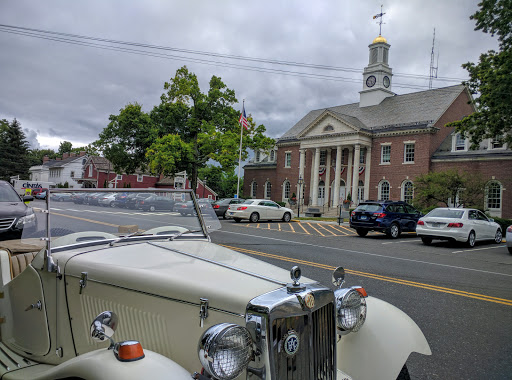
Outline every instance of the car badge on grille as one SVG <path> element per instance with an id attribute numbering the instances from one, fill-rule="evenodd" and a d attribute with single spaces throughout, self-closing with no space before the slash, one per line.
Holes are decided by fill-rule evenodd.
<path id="1" fill-rule="evenodd" d="M 315 305 L 315 299 L 313 294 L 311 293 L 309 293 L 305 295 L 304 300 L 305 305 L 310 309 L 312 309 Z"/>
<path id="2" fill-rule="evenodd" d="M 292 357 L 298 352 L 299 346 L 299 338 L 297 334 L 294 330 L 289 330 L 285 337 L 283 344 L 284 350 L 286 354 L 290 357 Z"/>

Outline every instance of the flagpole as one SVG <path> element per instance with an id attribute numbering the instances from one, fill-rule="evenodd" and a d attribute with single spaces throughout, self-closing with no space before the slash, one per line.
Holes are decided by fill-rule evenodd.
<path id="1" fill-rule="evenodd" d="M 238 179 L 237 184 L 237 195 L 236 197 L 238 200 L 239 196 L 240 179 L 241 163 L 242 147 L 243 127 L 243 123 L 241 120 L 240 124 L 241 128 L 240 138 L 239 157 Z M 242 114 L 244 113 L 244 109 L 245 99 L 243 99 L 243 105 Z"/>

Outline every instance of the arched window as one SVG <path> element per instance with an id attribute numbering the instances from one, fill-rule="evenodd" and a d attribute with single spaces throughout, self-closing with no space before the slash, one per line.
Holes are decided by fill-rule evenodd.
<path id="1" fill-rule="evenodd" d="M 501 217 L 502 199 L 502 187 L 500 182 L 496 181 L 492 181 L 487 184 L 486 189 L 486 208 L 492 216 L 496 216 Z"/>
<path id="2" fill-rule="evenodd" d="M 379 188 L 378 186 L 379 192 L 379 199 L 382 200 L 389 200 L 390 198 L 390 185 L 388 181 L 384 180 L 382 180 L 379 184 Z"/>
<path id="3" fill-rule="evenodd" d="M 324 132 L 330 132 L 334 131 L 334 127 L 332 125 L 328 125 L 324 128 Z"/>
<path id="4" fill-rule="evenodd" d="M 267 181 L 265 185 L 265 199 L 271 199 L 271 183 Z"/>
<path id="5" fill-rule="evenodd" d="M 272 163 L 275 159 L 275 152 L 276 151 L 272 150 L 270 152 L 270 160 Z"/>
<path id="6" fill-rule="evenodd" d="M 291 191 L 291 185 L 289 181 L 287 180 L 285 180 L 283 184 L 283 201 L 284 201 L 290 198 L 291 194 L 290 189 Z"/>
<path id="7" fill-rule="evenodd" d="M 260 162 L 261 155 L 260 151 L 257 151 L 255 155 L 255 160 L 256 162 Z"/>
<path id="8" fill-rule="evenodd" d="M 252 198 L 256 198 L 257 196 L 257 187 L 258 187 L 256 182 L 254 180 L 251 184 L 251 194 Z"/>
<path id="9" fill-rule="evenodd" d="M 412 202 L 414 195 L 414 188 L 413 183 L 409 180 L 405 180 L 402 184 L 402 200 L 408 203 L 412 203 Z"/>

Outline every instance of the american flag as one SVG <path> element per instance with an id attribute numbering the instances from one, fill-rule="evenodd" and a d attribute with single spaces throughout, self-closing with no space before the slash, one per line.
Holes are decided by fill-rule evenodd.
<path id="1" fill-rule="evenodd" d="M 239 118 L 239 123 L 241 123 L 247 131 L 248 127 L 248 123 L 246 115 L 244 106 L 243 105 L 243 109 Z"/>

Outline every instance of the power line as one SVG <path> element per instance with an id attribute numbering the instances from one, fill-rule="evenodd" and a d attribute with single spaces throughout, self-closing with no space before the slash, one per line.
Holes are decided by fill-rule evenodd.
<path id="1" fill-rule="evenodd" d="M 246 57 L 176 48 L 107 39 L 103 38 L 84 36 L 74 34 L 55 32 L 0 24 L 0 32 L 14 34 L 75 45 L 97 48 L 173 60 L 179 60 L 189 62 L 261 72 L 316 79 L 359 83 L 360 79 L 341 77 L 332 75 L 302 72 L 245 65 L 227 62 L 215 61 L 193 57 L 174 55 L 158 52 L 163 51 L 171 51 L 199 55 L 247 61 L 322 70 L 356 72 L 361 74 L 361 69 L 355 69 L 323 65 L 263 59 L 263 58 Z M 428 86 L 394 83 L 395 88 L 424 89 Z M 400 76 L 416 79 L 428 79 L 428 76 L 409 74 L 394 74 Z M 122 45 L 158 50 L 157 52 L 153 51 L 127 48 Z M 458 82 L 463 80 L 456 78 L 438 78 L 445 81 Z M 122 46 L 108 45 L 104 43 L 116 44 Z"/>

